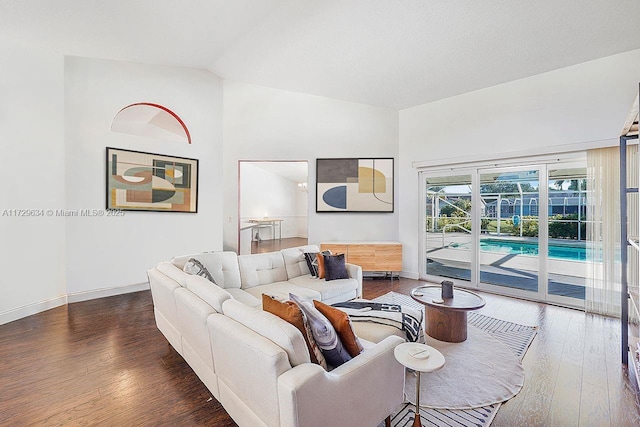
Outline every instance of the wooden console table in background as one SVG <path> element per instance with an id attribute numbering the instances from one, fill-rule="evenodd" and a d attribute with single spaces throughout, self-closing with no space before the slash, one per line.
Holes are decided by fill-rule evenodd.
<path id="1" fill-rule="evenodd" d="M 345 254 L 346 262 L 361 266 L 363 271 L 376 272 L 398 272 L 402 271 L 402 244 L 398 242 L 378 241 L 380 242 L 339 242 L 331 242 L 321 243 L 321 250 L 329 250 L 333 253 L 338 254 Z M 394 274 L 391 274 L 392 279 Z"/>

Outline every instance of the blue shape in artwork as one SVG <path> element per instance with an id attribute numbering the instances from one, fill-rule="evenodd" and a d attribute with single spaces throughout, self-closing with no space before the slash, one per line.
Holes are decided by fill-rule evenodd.
<path id="1" fill-rule="evenodd" d="M 336 208 L 342 209 L 346 209 L 347 205 L 347 186 L 339 186 L 338 187 L 334 187 L 324 192 L 322 197 L 324 202 L 330 206 Z"/>

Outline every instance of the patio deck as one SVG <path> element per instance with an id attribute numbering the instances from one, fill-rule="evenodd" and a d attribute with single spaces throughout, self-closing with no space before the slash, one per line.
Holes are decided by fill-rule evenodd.
<path id="1" fill-rule="evenodd" d="M 538 286 L 539 261 L 537 256 L 518 254 L 503 254 L 494 252 L 480 251 L 480 261 L 481 265 L 480 280 L 485 283 L 537 292 Z M 586 263 L 581 261 L 563 260 L 550 258 L 548 261 L 549 277 L 548 289 L 550 294 L 585 300 Z M 457 249 L 446 246 L 430 248 L 427 253 L 427 274 L 470 281 L 471 260 L 472 252 L 467 249 Z M 447 243 L 460 241 L 460 236 L 448 236 Z"/>

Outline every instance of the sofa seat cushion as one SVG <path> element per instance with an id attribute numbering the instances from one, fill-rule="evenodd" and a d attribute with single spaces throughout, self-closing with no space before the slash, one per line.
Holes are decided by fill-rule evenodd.
<path id="1" fill-rule="evenodd" d="M 397 336 L 406 341 L 407 339 L 406 333 L 393 326 L 379 324 L 366 322 L 352 322 L 352 327 L 354 332 L 359 339 L 366 351 L 367 346 L 367 342 L 372 343 L 378 343 L 390 336 Z"/>
<path id="2" fill-rule="evenodd" d="M 289 299 L 289 293 L 293 293 L 310 300 L 316 299 L 321 301 L 321 296 L 320 292 L 314 290 L 306 287 L 301 287 L 286 281 L 281 282 L 276 282 L 252 287 L 244 290 L 257 298 L 261 299 L 263 294 L 271 296 L 283 301 Z"/>
<path id="3" fill-rule="evenodd" d="M 366 339 L 359 338 L 361 345 L 362 343 L 363 348 L 363 352 L 375 346 L 378 343 L 374 343 L 370 341 L 364 340 Z"/>
<path id="4" fill-rule="evenodd" d="M 318 292 L 321 297 L 319 298 L 314 298 L 324 302 L 329 301 L 333 302 L 342 301 L 355 298 L 358 286 L 357 280 L 353 279 L 339 279 L 330 281 L 314 278 L 309 275 L 304 275 L 292 279 L 289 281 L 297 286 Z M 290 292 L 300 296 L 299 293 L 292 291 Z"/>
<path id="5" fill-rule="evenodd" d="M 232 297 L 235 300 L 251 307 L 257 308 L 261 308 L 262 304 L 260 300 L 251 294 L 241 289 L 232 288 L 234 289 L 225 289 Z"/>

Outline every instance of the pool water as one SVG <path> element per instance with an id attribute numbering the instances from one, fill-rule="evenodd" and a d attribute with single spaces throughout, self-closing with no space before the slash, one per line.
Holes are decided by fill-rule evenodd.
<path id="1" fill-rule="evenodd" d="M 494 239 L 482 239 L 480 243 L 480 250 L 482 251 L 499 253 L 509 255 L 509 254 L 520 255 L 538 255 L 538 244 L 534 242 L 530 242 L 510 241 Z M 556 259 L 578 261 L 586 261 L 586 247 L 574 245 L 555 245 L 550 242 L 548 257 Z M 454 243 L 449 246 L 457 248 L 469 249 L 470 243 L 459 244 Z"/>

